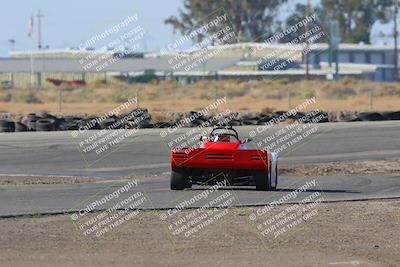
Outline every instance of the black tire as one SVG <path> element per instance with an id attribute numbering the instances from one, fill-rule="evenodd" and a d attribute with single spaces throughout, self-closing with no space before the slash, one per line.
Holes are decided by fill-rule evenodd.
<path id="1" fill-rule="evenodd" d="M 81 121 L 82 119 L 81 117 L 75 116 L 65 116 L 64 119 L 65 122 L 72 122 Z"/>
<path id="2" fill-rule="evenodd" d="M 184 171 L 180 170 L 172 170 L 171 172 L 170 189 L 173 190 L 183 190 L 184 188 L 188 188 L 188 181 Z"/>
<path id="3" fill-rule="evenodd" d="M 59 130 L 60 126 L 61 122 L 62 124 L 63 119 L 47 113 L 41 113 L 40 116 L 41 119 L 53 120 L 54 121 L 53 126 L 54 124 L 54 129 L 53 127 L 52 131 Z"/>
<path id="4" fill-rule="evenodd" d="M 242 121 L 243 125 L 257 125 L 259 121 L 258 119 L 243 119 Z"/>
<path id="5" fill-rule="evenodd" d="M 29 114 L 22 118 L 21 122 L 27 125 L 30 121 L 35 121 L 41 117 L 36 116 L 35 113 L 29 113 Z"/>
<path id="6" fill-rule="evenodd" d="M 99 123 L 101 127 L 101 129 L 111 129 L 109 130 L 117 129 L 119 128 L 117 124 L 118 119 L 110 117 L 111 118 L 108 118 L 104 120 L 99 122 Z"/>
<path id="7" fill-rule="evenodd" d="M 95 119 L 90 118 L 83 121 L 80 121 L 78 124 L 79 128 L 83 129 L 84 130 L 100 130 L 101 128 L 101 126 L 96 122 L 90 122 Z"/>
<path id="8" fill-rule="evenodd" d="M 36 131 L 36 119 L 32 119 L 28 121 L 27 120 L 27 124 L 29 131 Z"/>
<path id="9" fill-rule="evenodd" d="M 0 127 L 9 128 L 14 126 L 14 122 L 9 120 L 3 119 L 5 120 L 1 119 L 3 120 L 0 120 Z"/>
<path id="10" fill-rule="evenodd" d="M 62 130 L 67 131 L 74 131 L 79 130 L 79 126 L 76 124 L 71 123 L 67 123 L 62 125 Z"/>
<path id="11" fill-rule="evenodd" d="M 35 118 L 36 119 L 40 117 L 38 116 L 34 113 L 30 113 L 26 116 L 28 119 L 31 119 Z"/>
<path id="12" fill-rule="evenodd" d="M 13 121 L 5 120 L 0 120 L 0 132 L 14 132 L 15 130 L 15 125 Z"/>
<path id="13" fill-rule="evenodd" d="M 271 190 L 275 191 L 277 189 L 278 179 L 278 167 L 277 165 L 275 170 L 277 179 L 276 180 L 276 184 L 273 188 L 271 185 Z"/>
<path id="14" fill-rule="evenodd" d="M 389 112 L 383 112 L 381 113 L 383 117 L 384 116 L 387 120 L 400 120 L 400 111 L 391 112 L 387 111 Z"/>
<path id="15" fill-rule="evenodd" d="M 229 125 L 234 126 L 238 126 L 242 125 L 242 122 L 241 121 L 236 119 L 231 119 L 233 120 L 229 121 Z"/>
<path id="16" fill-rule="evenodd" d="M 29 113 L 29 114 L 22 118 L 21 123 L 22 123 L 27 126 L 29 132 L 30 131 L 35 131 L 36 127 L 36 121 L 41 118 L 37 116 L 36 117 L 35 113 Z"/>
<path id="17" fill-rule="evenodd" d="M 386 120 L 384 116 L 381 114 L 377 112 L 363 112 L 358 115 L 358 119 L 360 119 L 362 121 L 382 121 Z"/>
<path id="18" fill-rule="evenodd" d="M 53 119 L 38 119 L 36 122 L 36 131 L 54 131 L 55 129 L 55 120 Z"/>
<path id="19" fill-rule="evenodd" d="M 269 187 L 268 186 L 269 181 L 267 173 L 266 173 L 263 171 L 256 171 L 254 175 L 255 182 L 256 186 L 256 190 L 267 191 Z"/>
<path id="20" fill-rule="evenodd" d="M 276 186 L 274 189 L 271 185 L 271 182 L 270 175 L 263 171 L 256 171 L 255 175 L 254 176 L 257 190 L 266 191 L 276 190 Z"/>
<path id="21" fill-rule="evenodd" d="M 139 127 L 142 128 L 154 128 L 154 124 L 150 123 L 141 123 Z"/>
<path id="22" fill-rule="evenodd" d="M 20 122 L 16 122 L 15 125 L 15 131 L 18 132 L 24 132 L 29 131 L 28 126 Z"/>
<path id="23" fill-rule="evenodd" d="M 79 120 L 77 121 L 70 120 L 68 121 L 64 121 L 60 123 L 59 129 L 60 131 L 64 131 L 79 130 L 79 124 L 83 122 Z"/>

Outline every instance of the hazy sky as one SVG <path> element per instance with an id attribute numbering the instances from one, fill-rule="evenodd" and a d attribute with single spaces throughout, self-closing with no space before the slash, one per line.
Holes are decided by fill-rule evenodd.
<path id="1" fill-rule="evenodd" d="M 66 1 L 52 0 L 17 0 L 9 1 L 2 1 L 2 7 L 0 10 L 0 23 L 1 27 L 0 36 L 0 56 L 6 56 L 11 46 L 8 41 L 11 38 L 16 40 L 16 50 L 25 50 L 31 48 L 31 40 L 27 35 L 28 22 L 32 12 L 36 14 L 39 7 L 44 15 L 42 21 L 43 41 L 43 45 L 48 45 L 52 48 L 62 49 L 66 47 L 73 47 L 84 41 L 97 33 L 99 33 L 119 22 L 127 16 L 137 13 L 141 24 L 146 30 L 146 42 L 149 50 L 159 49 L 159 48 L 172 41 L 172 27 L 165 25 L 162 21 L 172 14 L 178 14 L 178 8 L 181 4 L 181 0 L 119 0 L 113 1 L 107 0 L 70 0 Z M 37 20 L 34 16 L 35 31 L 34 35 L 37 36 Z"/>
<path id="2" fill-rule="evenodd" d="M 141 40 L 141 45 L 149 50 L 157 50 L 169 43 L 173 40 L 172 27 L 165 25 L 163 20 L 173 14 L 178 14 L 178 9 L 182 4 L 182 0 L 119 0 L 115 1 L 105 0 L 70 0 L 66 1 L 54 0 L 3 0 L 0 12 L 0 56 L 7 56 L 11 46 L 8 39 L 16 39 L 15 50 L 31 50 L 31 40 L 27 35 L 27 27 L 30 16 L 40 8 L 44 16 L 42 20 L 43 38 L 43 46 L 49 45 L 51 49 L 63 49 L 67 47 L 75 47 L 90 38 L 96 33 L 100 33 L 116 24 L 129 15 L 137 13 L 139 17 L 139 21 L 146 31 L 145 39 Z M 377 43 L 384 41 L 376 34 L 381 30 L 390 31 L 391 25 L 384 27 L 376 26 L 372 35 Z M 37 18 L 34 16 L 34 37 L 37 38 Z M 287 5 L 286 10 L 295 5 Z M 290 0 L 297 2 L 302 0 Z M 315 4 L 318 0 L 312 0 Z"/>

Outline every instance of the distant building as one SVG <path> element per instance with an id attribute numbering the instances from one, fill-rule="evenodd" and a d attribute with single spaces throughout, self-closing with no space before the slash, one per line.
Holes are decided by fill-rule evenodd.
<path id="1" fill-rule="evenodd" d="M 269 45 L 262 43 L 239 43 L 228 45 L 209 47 L 198 51 L 163 54 L 159 53 L 138 53 L 125 55 L 108 51 L 52 50 L 37 51 L 32 53 L 35 81 L 36 86 L 52 86 L 46 82 L 46 78 L 61 79 L 81 79 L 88 81 L 112 77 L 134 81 L 131 77 L 151 70 L 158 79 L 175 79 L 183 83 L 191 83 L 203 79 L 234 79 L 241 80 L 287 78 L 295 80 L 303 78 L 305 73 L 304 45 L 275 44 Z M 339 44 L 339 70 L 341 76 L 350 76 L 379 82 L 384 81 L 392 81 L 394 56 L 393 47 L 384 45 L 348 44 Z M 31 79 L 31 52 L 12 52 L 9 58 L 0 58 L 0 83 L 8 87 L 29 87 Z M 312 44 L 309 53 L 310 77 L 316 79 L 326 79 L 327 74 L 336 66 L 329 66 L 329 53 L 327 44 Z"/>
<path id="2" fill-rule="evenodd" d="M 347 66 L 354 69 L 357 68 L 361 70 L 368 66 L 374 69 L 374 74 L 371 79 L 378 82 L 385 81 L 392 81 L 394 68 L 394 58 L 395 58 L 393 46 L 381 45 L 351 44 L 339 44 L 339 63 L 349 63 L 347 64 L 343 64 L 344 68 Z M 310 54 L 309 62 L 316 68 L 318 68 L 327 64 L 329 60 L 328 44 L 315 44 Z"/>

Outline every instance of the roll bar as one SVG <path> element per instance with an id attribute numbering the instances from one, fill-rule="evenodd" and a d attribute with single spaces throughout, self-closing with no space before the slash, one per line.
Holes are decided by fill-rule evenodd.
<path id="1" fill-rule="evenodd" d="M 210 136 L 213 136 L 215 131 L 218 130 L 225 130 L 232 131 L 234 133 L 233 136 L 236 137 L 237 140 L 239 140 L 239 136 L 237 131 L 235 129 L 234 130 L 232 126 L 228 125 L 229 126 L 221 126 L 213 127 L 215 128 L 211 131 Z"/>

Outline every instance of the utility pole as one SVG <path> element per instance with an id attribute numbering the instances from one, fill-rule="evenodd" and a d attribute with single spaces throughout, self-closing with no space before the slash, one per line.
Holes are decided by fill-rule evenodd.
<path id="1" fill-rule="evenodd" d="M 59 88 L 59 96 L 58 111 L 60 115 L 62 112 L 62 88 L 61 90 L 62 86 L 58 86 Z"/>
<path id="2" fill-rule="evenodd" d="M 41 13 L 39 8 L 37 15 L 38 21 L 38 50 L 41 50 L 42 48 L 42 31 L 41 26 L 42 28 L 41 22 L 41 18 L 45 17 Z"/>
<path id="3" fill-rule="evenodd" d="M 38 21 L 38 47 L 39 55 L 40 57 L 40 52 L 42 49 L 43 48 L 42 43 L 42 29 L 41 18 L 44 17 L 43 14 L 42 15 L 39 8 L 37 15 Z M 38 88 L 41 88 L 42 79 L 42 75 L 41 72 L 38 72 L 37 75 L 37 84 Z"/>
<path id="4" fill-rule="evenodd" d="M 307 34 L 307 33 L 309 29 L 308 17 L 310 16 L 310 0 L 307 0 L 306 6 L 305 9 L 305 16 L 306 20 L 305 27 L 305 36 L 306 34 L 305 41 L 305 55 L 304 53 L 306 68 L 305 79 L 308 80 L 309 80 L 309 41 Z"/>
<path id="5" fill-rule="evenodd" d="M 339 65 L 339 48 L 338 44 L 335 50 L 334 56 L 335 64 L 336 62 L 335 69 L 335 80 L 338 81 L 340 80 Z"/>
<path id="6" fill-rule="evenodd" d="M 9 79 L 10 85 L 13 89 L 14 85 L 14 77 L 13 72 L 10 72 L 9 75 Z M 15 43 L 16 43 L 15 39 L 10 39 L 8 40 L 11 46 L 11 52 L 15 51 Z"/>
<path id="7" fill-rule="evenodd" d="M 328 56 L 329 66 L 329 70 L 331 71 L 333 60 L 333 29 L 332 20 L 329 16 L 328 25 L 328 38 L 329 52 Z"/>
<path id="8" fill-rule="evenodd" d="M 329 52 L 328 56 L 329 62 L 329 68 L 327 74 L 327 80 L 333 80 L 333 67 L 332 69 L 333 61 L 333 47 L 334 43 L 333 38 L 333 26 L 332 17 L 329 13 L 328 16 L 328 26 L 327 24 L 328 30 L 328 38 Z"/>
<path id="9" fill-rule="evenodd" d="M 394 81 L 398 81 L 399 76 L 398 73 L 398 45 L 397 41 L 398 37 L 398 28 L 397 21 L 399 6 L 399 0 L 395 0 L 394 20 L 394 30 L 393 34 L 394 40 L 394 62 L 393 79 Z"/>
<path id="10" fill-rule="evenodd" d="M 333 20 L 329 23 L 331 23 L 331 28 L 332 32 L 331 36 L 332 42 L 332 57 L 333 61 L 335 64 L 335 74 L 334 76 L 336 81 L 339 81 L 340 77 L 339 68 L 339 51 L 340 53 L 339 46 L 341 40 L 339 32 L 339 24 L 337 20 Z"/>
<path id="11" fill-rule="evenodd" d="M 369 88 L 368 94 L 369 96 L 369 111 L 372 111 L 373 107 L 373 88 Z"/>

